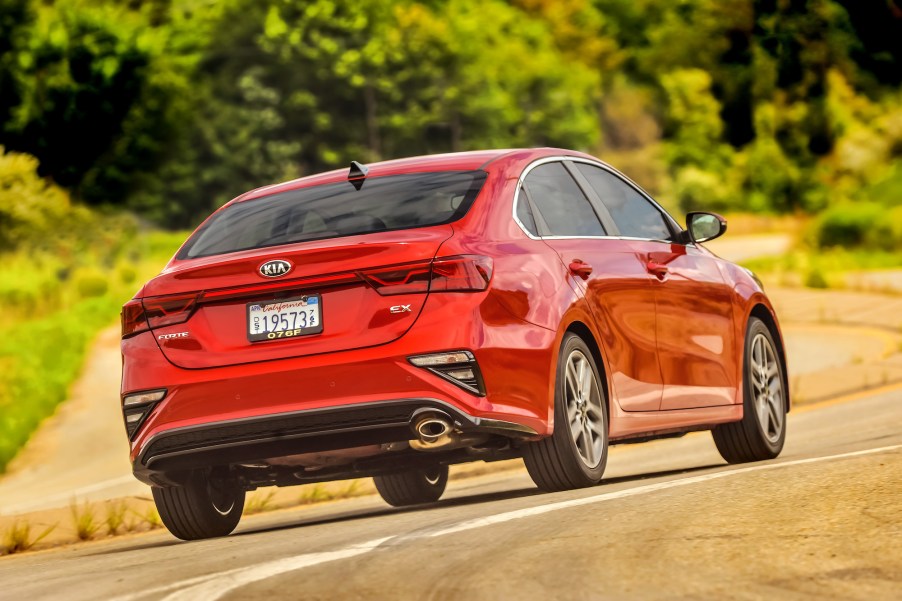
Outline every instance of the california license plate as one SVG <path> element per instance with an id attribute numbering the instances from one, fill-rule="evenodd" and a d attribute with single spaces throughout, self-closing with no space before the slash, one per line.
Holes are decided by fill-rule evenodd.
<path id="1" fill-rule="evenodd" d="M 319 294 L 286 299 L 251 303 L 247 303 L 247 325 L 248 339 L 252 342 L 289 338 L 320 333 L 324 330 L 321 319 L 321 298 Z"/>

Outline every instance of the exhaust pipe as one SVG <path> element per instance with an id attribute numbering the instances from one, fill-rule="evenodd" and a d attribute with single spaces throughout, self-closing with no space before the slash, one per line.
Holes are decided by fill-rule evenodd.
<path id="1" fill-rule="evenodd" d="M 488 436 L 480 434 L 465 434 L 454 429 L 450 418 L 441 414 L 432 414 L 421 418 L 415 422 L 414 428 L 417 438 L 410 441 L 410 448 L 421 451 L 429 451 L 448 450 L 476 445 L 488 440 Z"/>
<path id="2" fill-rule="evenodd" d="M 419 421 L 416 425 L 416 432 L 419 437 L 419 440 L 426 444 L 436 443 L 451 431 L 451 424 L 446 420 L 438 417 L 428 418 Z"/>

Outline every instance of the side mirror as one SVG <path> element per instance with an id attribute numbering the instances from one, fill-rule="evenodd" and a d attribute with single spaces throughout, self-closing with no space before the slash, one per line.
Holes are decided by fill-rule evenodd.
<path id="1" fill-rule="evenodd" d="M 727 231 L 727 223 L 726 219 L 719 215 L 714 213 L 702 212 L 689 212 L 686 218 L 688 236 L 691 241 L 696 243 L 705 242 L 717 238 Z"/>

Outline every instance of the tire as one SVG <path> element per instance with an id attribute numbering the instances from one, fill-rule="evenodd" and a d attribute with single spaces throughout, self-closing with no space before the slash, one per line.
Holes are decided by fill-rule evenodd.
<path id="1" fill-rule="evenodd" d="M 554 429 L 552 435 L 544 439 L 523 445 L 523 457 L 528 473 L 539 488 L 546 491 L 558 491 L 594 486 L 600 482 L 606 466 L 608 443 L 607 399 L 596 364 L 586 343 L 575 334 L 567 334 L 562 342 L 556 374 L 554 405 Z"/>
<path id="2" fill-rule="evenodd" d="M 769 329 L 760 319 L 752 317 L 748 322 L 743 361 L 743 416 L 742 421 L 719 425 L 712 430 L 713 439 L 722 457 L 729 463 L 742 463 L 772 459 L 779 455 L 785 442 L 786 426 L 785 366 Z"/>
<path id="3" fill-rule="evenodd" d="M 152 487 L 152 493 L 157 509 L 164 524 L 173 535 L 183 540 L 194 540 L 226 536 L 234 530 L 240 520 L 244 506 L 245 491 L 229 480 L 211 479 L 207 472 L 200 471 L 192 473 L 185 485 L 168 487 Z"/>
<path id="4" fill-rule="evenodd" d="M 375 486 L 381 497 L 389 504 L 398 507 L 437 502 L 442 495 L 447 485 L 449 471 L 447 466 L 437 466 L 433 468 L 419 469 L 373 477 Z"/>

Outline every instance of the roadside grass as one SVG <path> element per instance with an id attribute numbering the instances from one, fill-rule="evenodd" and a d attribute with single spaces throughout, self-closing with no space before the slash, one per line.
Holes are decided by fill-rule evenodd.
<path id="1" fill-rule="evenodd" d="M 126 503 L 122 499 L 106 502 L 106 512 L 104 517 L 104 521 L 109 535 L 114 536 L 118 534 L 120 530 L 125 527 L 125 520 L 127 509 Z"/>
<path id="2" fill-rule="evenodd" d="M 142 524 L 146 525 L 149 530 L 159 529 L 163 527 L 163 524 L 159 514 L 155 507 L 151 505 L 146 508 L 143 512 L 134 512 Z"/>
<path id="3" fill-rule="evenodd" d="M 13 554 L 27 551 L 50 534 L 56 528 L 56 524 L 49 526 L 36 536 L 32 536 L 32 525 L 28 522 L 17 520 L 8 526 L 3 533 L 1 554 Z"/>
<path id="4" fill-rule="evenodd" d="M 60 253 L 15 251 L 0 254 L 0 475 L 38 426 L 66 398 L 69 386 L 78 375 L 90 343 L 100 330 L 116 321 L 122 304 L 132 296 L 142 278 L 150 277 L 162 267 L 184 238 L 184 233 L 150 232 L 138 235 L 130 242 L 118 242 L 125 250 L 108 250 L 107 254 L 83 249 L 68 256 Z"/>
<path id="5" fill-rule="evenodd" d="M 271 509 L 273 505 L 273 498 L 275 495 L 275 490 L 271 490 L 266 493 L 259 491 L 249 497 L 246 502 L 243 512 L 243 515 L 251 515 L 264 512 Z"/>
<path id="6" fill-rule="evenodd" d="M 310 485 L 304 489 L 298 499 L 298 505 L 306 505 L 342 499 L 346 499 L 371 494 L 363 488 L 361 480 L 357 479 L 349 481 L 347 485 L 337 490 L 333 490 L 321 484 L 316 484 Z"/>
<path id="7" fill-rule="evenodd" d="M 93 504 L 86 502 L 79 506 L 74 498 L 70 505 L 70 510 L 72 518 L 74 532 L 79 540 L 84 541 L 93 538 L 100 528 L 101 524 L 96 517 Z"/>
<path id="8" fill-rule="evenodd" d="M 743 261 L 742 265 L 766 280 L 775 282 L 783 286 L 803 286 L 813 288 L 845 289 L 850 287 L 848 280 L 849 274 L 867 271 L 876 271 L 902 268 L 902 250 L 894 252 L 874 250 L 836 248 L 826 249 L 812 249 L 801 246 L 783 255 L 759 258 Z"/>

